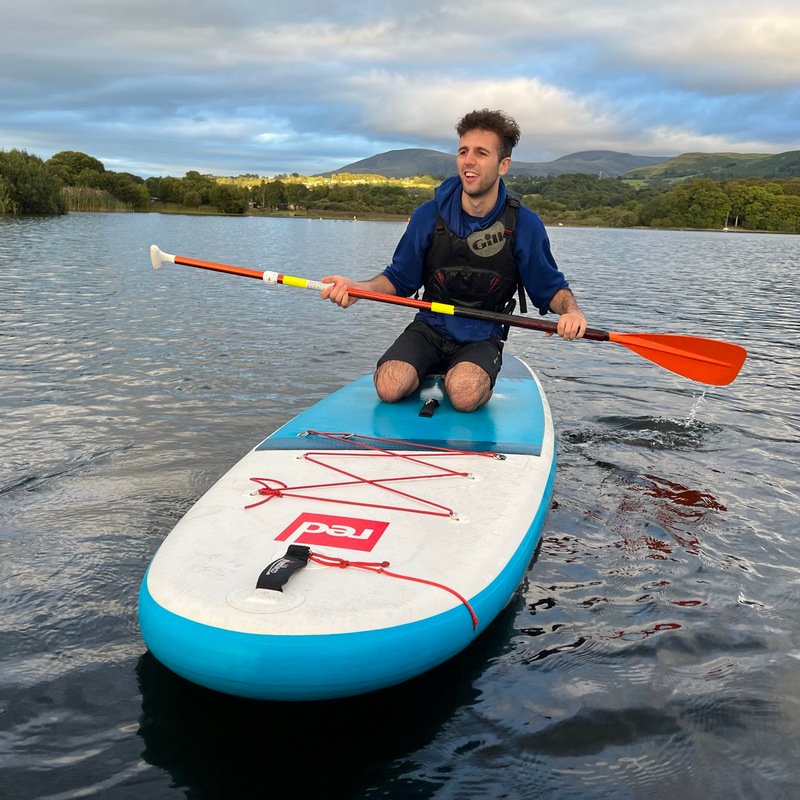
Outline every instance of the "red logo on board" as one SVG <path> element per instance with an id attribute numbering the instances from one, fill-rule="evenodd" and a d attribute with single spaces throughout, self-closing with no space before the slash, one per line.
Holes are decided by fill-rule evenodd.
<path id="1" fill-rule="evenodd" d="M 374 547 L 388 526 L 388 522 L 310 513 L 304 513 L 299 516 L 283 531 L 276 537 L 276 541 L 284 541 L 295 536 L 294 542 L 299 543 L 364 551 L 371 551 Z"/>

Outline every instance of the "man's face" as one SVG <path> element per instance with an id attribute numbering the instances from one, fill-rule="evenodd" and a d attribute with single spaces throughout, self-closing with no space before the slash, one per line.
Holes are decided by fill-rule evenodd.
<path id="1" fill-rule="evenodd" d="M 500 177 L 506 173 L 511 163 L 510 157 L 499 160 L 500 138 L 495 132 L 476 129 L 467 132 L 460 138 L 457 156 L 457 164 L 463 191 L 471 197 L 476 198 L 488 193 L 496 186 Z"/>

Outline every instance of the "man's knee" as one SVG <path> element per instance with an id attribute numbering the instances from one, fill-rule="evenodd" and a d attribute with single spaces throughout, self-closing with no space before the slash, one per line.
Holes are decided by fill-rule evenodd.
<path id="1" fill-rule="evenodd" d="M 488 374 L 480 366 L 467 362 L 462 362 L 448 372 L 445 379 L 445 388 L 451 403 L 456 410 L 464 412 L 471 412 L 488 402 L 492 394 L 491 381 Z"/>
<path id="2" fill-rule="evenodd" d="M 415 390 L 419 385 L 419 380 L 415 369 L 409 363 L 398 361 L 388 361 L 379 365 L 374 374 L 374 383 L 378 396 L 382 401 L 392 403 L 405 397 Z"/>
<path id="3" fill-rule="evenodd" d="M 462 412 L 471 412 L 476 410 L 487 402 L 491 398 L 492 392 L 488 387 L 485 391 L 476 391 L 458 394 L 452 393 L 447 393 L 451 403 L 456 410 Z"/>

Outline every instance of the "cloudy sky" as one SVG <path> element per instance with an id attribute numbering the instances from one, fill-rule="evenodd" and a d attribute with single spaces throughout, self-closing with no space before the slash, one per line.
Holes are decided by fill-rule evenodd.
<path id="1" fill-rule="evenodd" d="M 45 158 L 61 150 L 79 150 L 100 159 L 108 169 L 146 175 L 182 175 L 190 169 L 220 175 L 322 172 L 393 148 L 422 147 L 454 152 L 456 119 L 475 107 L 502 108 L 517 118 L 524 134 L 515 159 L 544 162 L 579 150 L 602 149 L 661 157 L 689 151 L 777 153 L 800 148 L 800 4 L 795 0 L 674 0 L 664 4 L 637 0 L 133 0 L 0 0 L 0 149 L 19 148 Z"/>

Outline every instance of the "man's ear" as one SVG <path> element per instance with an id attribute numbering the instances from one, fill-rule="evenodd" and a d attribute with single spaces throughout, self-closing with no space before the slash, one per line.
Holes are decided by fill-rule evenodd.
<path id="1" fill-rule="evenodd" d="M 499 168 L 499 174 L 502 176 L 506 174 L 510 166 L 512 161 L 511 157 L 506 157 L 500 161 Z"/>

